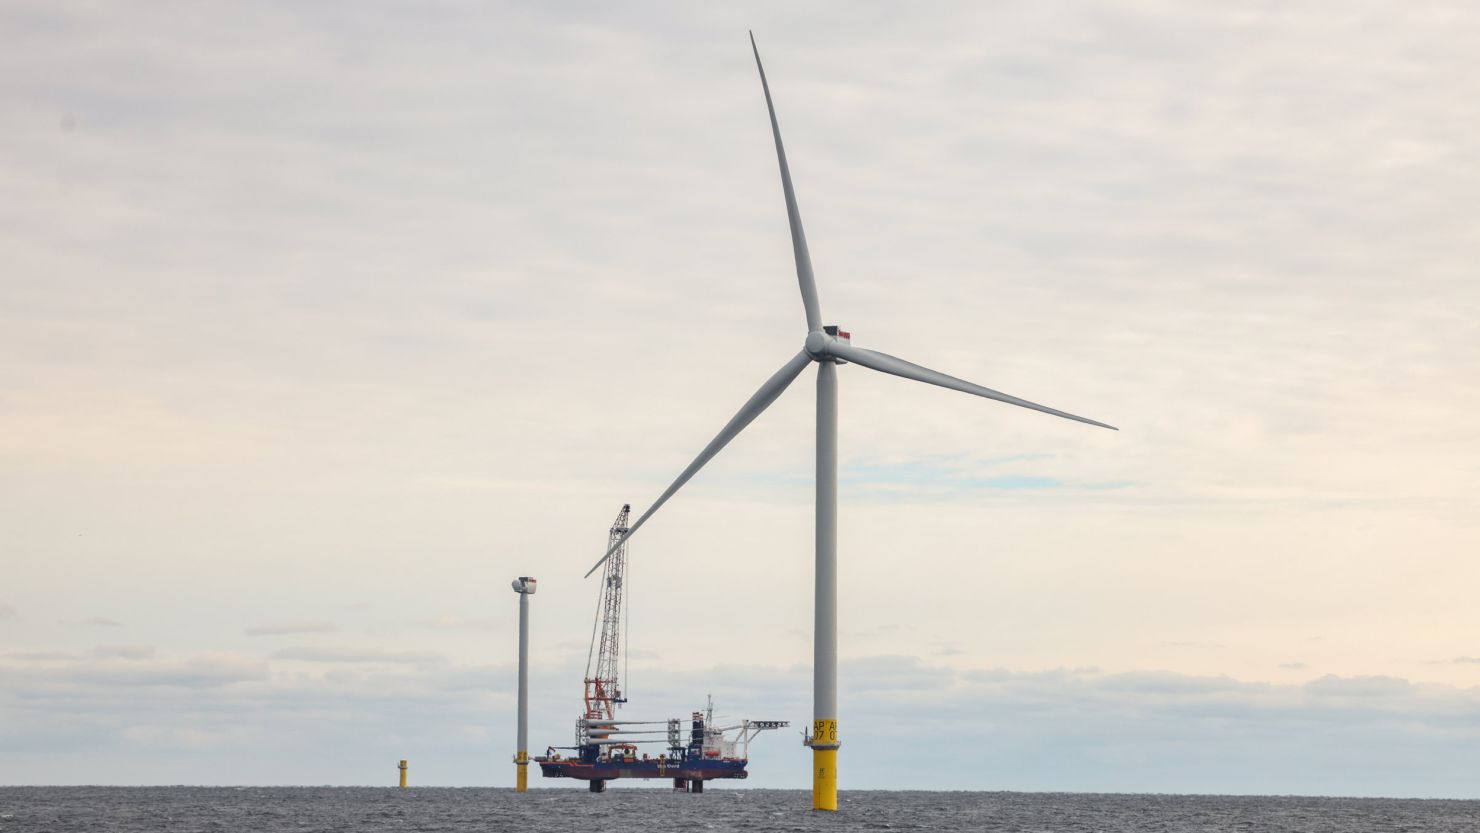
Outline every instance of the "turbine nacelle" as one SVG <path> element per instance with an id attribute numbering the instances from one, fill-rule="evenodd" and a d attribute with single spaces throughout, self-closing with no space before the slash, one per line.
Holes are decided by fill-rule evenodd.
<path id="1" fill-rule="evenodd" d="M 851 333 L 842 330 L 836 325 L 827 325 L 820 331 L 813 331 L 809 333 L 804 343 L 804 351 L 813 361 L 833 361 L 839 364 L 848 363 L 838 356 L 832 348 L 837 344 L 851 345 Z"/>

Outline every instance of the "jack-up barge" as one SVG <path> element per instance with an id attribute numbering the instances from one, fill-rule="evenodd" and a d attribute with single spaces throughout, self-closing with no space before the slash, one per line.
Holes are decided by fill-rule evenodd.
<path id="1" fill-rule="evenodd" d="M 619 676 L 624 598 L 623 583 L 627 546 L 623 543 L 606 562 L 597 616 L 598 634 L 594 634 L 585 677 L 584 715 L 577 720 L 575 746 L 548 748 L 546 755 L 535 757 L 544 777 L 587 780 L 591 792 L 604 792 L 608 781 L 623 778 L 672 779 L 674 790 L 702 794 L 705 781 L 725 778 L 746 779 L 749 742 L 762 731 L 787 727 L 788 721 L 743 721 L 723 728 L 714 722 L 712 698 L 703 712 L 694 712 L 688 722 L 677 718 L 664 721 L 632 721 L 617 719 L 615 709 L 627 701 L 622 692 Z M 625 504 L 610 531 L 609 544 L 616 544 L 626 534 L 631 506 Z M 639 752 L 638 744 L 664 744 L 664 751 L 656 755 Z"/>

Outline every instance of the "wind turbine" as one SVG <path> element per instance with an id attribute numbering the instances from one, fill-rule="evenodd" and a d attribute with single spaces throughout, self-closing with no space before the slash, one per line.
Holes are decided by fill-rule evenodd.
<path id="1" fill-rule="evenodd" d="M 840 745 L 837 716 L 837 564 L 836 560 L 837 472 L 837 365 L 847 363 L 1112 430 L 1114 426 L 1038 404 L 923 367 L 893 356 L 852 345 L 850 334 L 834 326 L 824 326 L 809 254 L 773 102 L 752 32 L 751 41 L 769 113 L 788 217 L 797 275 L 808 329 L 802 350 L 771 376 L 630 528 L 587 573 L 588 577 L 711 459 L 773 403 L 809 364 L 817 363 L 816 435 L 814 663 L 813 720 L 811 735 L 806 741 L 813 751 L 813 809 L 837 810 L 837 751 Z"/>

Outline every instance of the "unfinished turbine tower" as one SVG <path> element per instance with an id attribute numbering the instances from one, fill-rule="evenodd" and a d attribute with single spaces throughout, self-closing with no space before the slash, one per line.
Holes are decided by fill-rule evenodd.
<path id="1" fill-rule="evenodd" d="M 529 596 L 537 591 L 537 580 L 526 576 L 515 579 L 512 583 L 512 590 L 519 595 L 519 650 L 518 655 L 517 748 L 514 760 L 516 767 L 516 791 L 521 793 L 527 791 L 528 741 L 528 659 L 529 637 Z"/>
<path id="2" fill-rule="evenodd" d="M 837 754 L 840 744 L 837 707 L 837 365 L 852 363 L 869 369 L 1002 402 L 1091 425 L 1115 430 L 1113 426 L 1018 398 L 917 365 L 894 356 L 851 345 L 851 334 L 834 325 L 824 325 L 815 280 L 773 102 L 753 36 L 751 42 L 769 113 L 788 218 L 807 331 L 802 350 L 771 376 L 657 499 L 608 550 L 587 576 L 613 555 L 679 488 L 779 397 L 808 364 L 818 364 L 816 396 L 815 578 L 813 723 L 805 742 L 813 751 L 813 809 L 837 810 Z"/>

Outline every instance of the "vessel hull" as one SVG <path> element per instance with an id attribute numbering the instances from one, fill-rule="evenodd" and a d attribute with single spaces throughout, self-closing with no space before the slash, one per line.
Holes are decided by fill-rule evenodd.
<path id="1" fill-rule="evenodd" d="M 611 780 L 624 778 L 704 780 L 719 779 L 743 779 L 748 777 L 744 760 L 662 761 L 585 762 L 574 760 L 538 761 L 544 778 L 571 778 L 581 780 Z"/>

